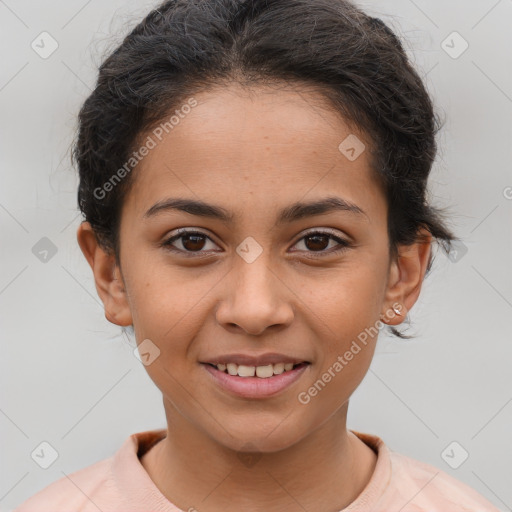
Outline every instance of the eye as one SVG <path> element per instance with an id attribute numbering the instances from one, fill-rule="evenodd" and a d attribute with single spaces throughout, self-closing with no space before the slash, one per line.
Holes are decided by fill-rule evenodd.
<path id="1" fill-rule="evenodd" d="M 295 245 L 302 243 L 305 249 L 301 249 L 310 254 L 307 257 L 318 257 L 340 252 L 350 247 L 351 243 L 338 236 L 333 231 L 322 231 L 316 230 L 309 232 L 298 241 Z M 173 252 L 184 254 L 188 256 L 201 256 L 205 253 L 209 252 L 207 248 L 208 241 L 215 245 L 209 236 L 202 232 L 193 230 L 179 229 L 175 234 L 160 244 Z M 337 245 L 327 250 L 332 241 Z M 174 244 L 178 242 L 177 246 Z"/>
<path id="2" fill-rule="evenodd" d="M 351 246 L 351 243 L 340 237 L 335 232 L 328 230 L 322 231 L 317 230 L 309 232 L 298 241 L 295 245 L 299 245 L 302 244 L 308 254 L 308 257 L 319 257 L 340 252 L 347 249 Z M 331 242 L 335 242 L 334 249 L 332 245 L 329 251 L 328 249 Z"/>
<path id="3" fill-rule="evenodd" d="M 167 248 L 173 252 L 182 253 L 190 253 L 190 255 L 195 255 L 192 253 L 198 253 L 198 255 L 203 255 L 204 250 L 208 240 L 213 244 L 213 241 L 204 233 L 198 231 L 182 229 L 179 229 L 177 233 L 166 240 L 160 245 Z M 178 247 L 174 246 L 175 242 L 178 242 Z"/>

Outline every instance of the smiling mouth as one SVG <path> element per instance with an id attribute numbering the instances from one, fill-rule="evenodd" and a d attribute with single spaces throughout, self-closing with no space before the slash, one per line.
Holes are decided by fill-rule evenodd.
<path id="1" fill-rule="evenodd" d="M 300 367 L 303 367 L 311 363 L 308 362 L 295 363 L 297 364 L 289 363 L 280 363 L 258 366 L 238 365 L 234 363 L 221 364 L 203 363 L 214 368 L 221 372 L 229 375 L 247 378 L 248 377 L 258 377 L 264 379 L 292 371 Z"/>

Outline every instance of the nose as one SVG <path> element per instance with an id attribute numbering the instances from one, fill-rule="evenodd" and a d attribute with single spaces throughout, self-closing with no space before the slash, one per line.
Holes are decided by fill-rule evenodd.
<path id="1" fill-rule="evenodd" d="M 287 327 L 293 320 L 294 312 L 290 299 L 293 294 L 276 272 L 270 268 L 268 259 L 264 257 L 265 252 L 252 263 L 248 263 L 241 258 L 235 262 L 235 266 L 228 274 L 224 283 L 222 300 L 216 311 L 216 320 L 226 329 L 234 332 L 242 330 L 250 335 L 260 335 L 267 329 L 271 327 L 275 329 Z"/>

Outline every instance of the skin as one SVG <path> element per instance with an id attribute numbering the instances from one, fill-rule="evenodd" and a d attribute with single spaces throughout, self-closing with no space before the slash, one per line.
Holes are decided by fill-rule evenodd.
<path id="1" fill-rule="evenodd" d="M 141 463 L 162 493 L 183 511 L 193 507 L 202 512 L 340 510 L 355 500 L 370 480 L 376 464 L 376 453 L 346 428 L 348 400 L 369 369 L 377 337 L 369 338 L 366 346 L 306 405 L 297 400 L 298 393 L 308 390 L 366 328 L 377 325 L 380 318 L 393 325 L 400 324 L 419 296 L 430 252 L 431 241 L 399 247 L 399 256 L 392 261 L 388 253 L 387 202 L 370 171 L 370 142 L 365 136 L 349 126 L 315 91 L 255 86 L 250 90 L 232 85 L 195 94 L 198 105 L 136 166 L 135 182 L 123 206 L 120 233 L 121 267 L 97 243 L 89 223 L 83 221 L 77 232 L 78 242 L 93 271 L 97 290 L 109 321 L 121 326 L 133 325 L 137 343 L 149 338 L 160 350 L 160 355 L 145 369 L 162 394 L 168 426 L 167 436 L 142 456 Z M 312 362 L 297 382 L 276 396 L 264 399 L 243 399 L 223 391 L 199 362 L 221 354 L 237 352 L 256 354 L 278 352 Z M 231 224 L 174 210 L 144 220 L 143 215 L 155 202 L 169 197 L 197 199 L 220 206 L 237 216 Z M 277 226 L 277 212 L 297 201 L 311 201 L 334 195 L 357 204 L 366 215 L 337 210 Z M 333 229 L 336 235 L 351 242 L 351 247 L 336 253 L 337 242 L 326 237 L 315 244 L 303 236 L 310 230 Z M 368 148 L 352 162 L 337 149 L 349 134 L 355 134 Z M 207 235 L 197 241 L 180 238 L 173 243 L 179 254 L 159 245 L 179 228 L 197 229 Z M 250 235 L 264 250 L 251 264 L 241 258 L 235 250 Z M 259 458 L 251 467 L 239 456 L 249 442 Z M 395 303 L 402 304 L 402 316 L 388 314 Z M 190 248 L 209 254 L 199 259 Z"/>

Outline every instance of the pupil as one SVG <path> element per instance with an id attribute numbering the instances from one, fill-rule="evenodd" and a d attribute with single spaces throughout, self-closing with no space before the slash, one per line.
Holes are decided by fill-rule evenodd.
<path id="1" fill-rule="evenodd" d="M 202 249 L 204 245 L 204 237 L 203 235 L 193 234 L 187 234 L 183 236 L 182 245 L 188 250 L 193 251 Z M 190 240 L 192 240 L 192 247 L 190 244 Z M 197 243 L 199 243 L 199 246 L 197 246 Z"/>
<path id="2" fill-rule="evenodd" d="M 327 235 L 309 235 L 311 236 L 307 236 L 305 240 L 305 244 L 307 248 L 313 250 L 317 249 L 320 250 L 325 249 L 328 245 L 328 240 L 329 240 Z M 323 240 L 323 241 L 327 241 L 327 244 L 322 244 L 322 242 L 320 241 L 320 246 L 323 246 L 322 247 L 318 247 L 318 242 L 319 240 Z M 313 245 L 312 247 L 310 243 L 308 243 L 308 240 L 314 240 Z M 316 248 L 315 246 L 316 243 Z"/>

